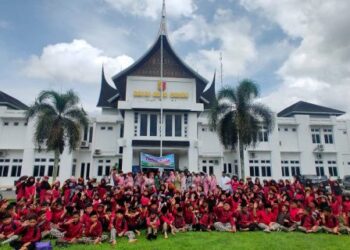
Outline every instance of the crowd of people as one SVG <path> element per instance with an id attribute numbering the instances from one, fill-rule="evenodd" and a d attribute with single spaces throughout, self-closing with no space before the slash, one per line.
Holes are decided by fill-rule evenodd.
<path id="1" fill-rule="evenodd" d="M 174 172 L 122 173 L 113 168 L 110 178 L 85 180 L 72 177 L 63 183 L 56 181 L 50 185 L 48 177 L 38 178 L 23 176 L 16 182 L 16 201 L 10 202 L 6 200 L 0 201 L 0 244 L 10 244 L 13 248 L 23 250 L 35 249 L 35 243 L 47 238 L 56 240 L 56 244 L 63 245 L 80 243 L 91 244 L 99 244 L 107 240 L 114 245 L 119 237 L 127 237 L 129 242 L 134 243 L 143 231 L 147 240 L 155 240 L 159 234 L 166 238 L 179 232 L 194 231 L 224 231 L 229 232 L 262 230 L 266 232 L 281 231 L 289 232 L 297 230 L 307 233 L 325 232 L 337 235 L 350 233 L 350 197 L 343 194 L 338 182 L 330 180 L 328 188 L 322 184 L 315 186 L 308 182 L 303 184 L 295 177 L 293 181 L 285 180 L 263 180 L 247 178 L 243 180 L 235 176 L 231 178 L 224 174 L 219 181 L 214 175 L 208 175 L 204 173 Z"/>

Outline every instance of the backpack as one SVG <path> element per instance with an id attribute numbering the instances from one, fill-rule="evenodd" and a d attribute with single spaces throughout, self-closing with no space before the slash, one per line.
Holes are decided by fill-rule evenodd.
<path id="1" fill-rule="evenodd" d="M 51 245 L 51 244 L 50 240 L 49 242 L 36 242 L 35 245 L 35 249 L 38 250 L 51 250 L 53 249 Z"/>

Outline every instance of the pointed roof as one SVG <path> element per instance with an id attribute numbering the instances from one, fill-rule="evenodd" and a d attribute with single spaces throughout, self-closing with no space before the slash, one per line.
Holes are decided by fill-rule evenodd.
<path id="1" fill-rule="evenodd" d="M 212 82 L 208 83 L 206 87 L 203 91 L 200 98 L 204 103 L 205 108 L 209 108 L 211 103 L 213 102 L 216 96 L 215 95 L 216 76 L 216 72 L 214 72 L 214 74 Z"/>
<path id="2" fill-rule="evenodd" d="M 17 99 L 1 91 L 0 92 L 0 106 L 6 106 L 12 109 L 20 110 L 24 110 L 28 109 L 28 106 L 23 103 Z"/>
<path id="3" fill-rule="evenodd" d="M 286 108 L 280 112 L 278 113 L 278 117 L 289 117 L 293 116 L 297 114 L 309 115 L 326 116 L 339 116 L 345 114 L 345 112 L 343 111 L 338 110 L 318 105 L 302 101 L 300 101 Z"/>
<path id="4" fill-rule="evenodd" d="M 163 1 L 162 16 L 160 26 L 157 37 L 153 45 L 149 48 L 147 52 L 131 65 L 112 77 L 115 87 L 114 92 L 118 91 L 118 100 L 125 100 L 127 79 L 128 76 L 147 76 L 154 77 L 161 76 L 160 68 L 161 48 L 163 44 L 163 77 L 180 78 L 194 78 L 196 83 L 196 91 L 197 103 L 206 103 L 200 98 L 204 94 L 203 98 L 213 92 L 215 97 L 215 86 L 214 91 L 210 90 L 207 95 L 203 92 L 208 84 L 208 81 L 185 63 L 177 54 L 170 44 L 167 34 L 166 16 L 165 1 Z M 107 88 L 101 87 L 101 93 L 98 107 L 106 103 L 105 98 L 102 94 Z"/>
<path id="5" fill-rule="evenodd" d="M 104 67 L 102 66 L 101 86 L 100 94 L 99 99 L 97 106 L 98 107 L 116 107 L 117 99 L 119 97 L 119 93 L 118 90 L 110 86 L 106 80 L 104 72 Z"/>

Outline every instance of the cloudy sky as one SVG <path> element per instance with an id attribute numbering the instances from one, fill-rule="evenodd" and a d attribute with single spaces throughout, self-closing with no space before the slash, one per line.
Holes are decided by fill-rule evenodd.
<path id="1" fill-rule="evenodd" d="M 288 105 L 300 100 L 307 101 L 344 110 L 350 112 L 350 14 L 350 1 L 346 0 L 167 0 L 168 30 L 171 43 L 180 56 L 197 71 L 210 81 L 215 70 L 220 71 L 220 51 L 223 56 L 223 70 L 224 84 L 236 84 L 240 79 L 249 78 L 257 82 L 261 89 L 261 99 L 275 111 L 279 111 Z M 159 25 L 162 0 L 1 0 L 0 9 L 0 89 L 29 105 L 41 89 L 53 89 L 63 91 L 72 88 L 80 94 L 83 105 L 89 112 L 97 112 L 96 105 L 100 89 L 101 67 L 104 63 L 107 77 L 109 78 L 139 58 L 155 40 Z"/>

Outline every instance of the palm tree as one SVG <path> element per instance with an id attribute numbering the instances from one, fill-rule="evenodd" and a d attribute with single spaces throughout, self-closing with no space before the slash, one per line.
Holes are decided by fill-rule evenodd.
<path id="1" fill-rule="evenodd" d="M 86 127 L 88 124 L 87 114 L 83 109 L 78 107 L 79 102 L 79 98 L 74 91 L 70 90 L 65 93 L 61 94 L 54 91 L 46 90 L 40 93 L 34 104 L 30 106 L 26 113 L 27 120 L 30 118 L 35 118 L 35 127 L 34 140 L 39 148 L 39 152 L 42 148 L 42 145 L 45 145 L 47 151 L 53 151 L 54 153 L 53 182 L 56 179 L 58 170 L 59 159 L 65 148 L 68 145 L 70 152 L 75 149 L 76 149 L 80 141 L 82 127 Z"/>
<path id="2" fill-rule="evenodd" d="M 257 84 L 250 80 L 245 79 L 245 80 L 240 81 L 237 87 L 228 86 L 220 89 L 213 105 L 209 112 L 209 121 L 210 127 L 216 130 L 220 140 L 224 147 L 234 149 L 238 148 L 239 152 L 241 173 L 241 178 L 245 178 L 244 169 L 244 149 L 248 146 L 255 146 L 259 139 L 258 134 L 263 125 L 270 134 L 274 126 L 274 116 L 271 110 L 266 106 L 253 100 L 259 96 L 259 90 Z"/>

